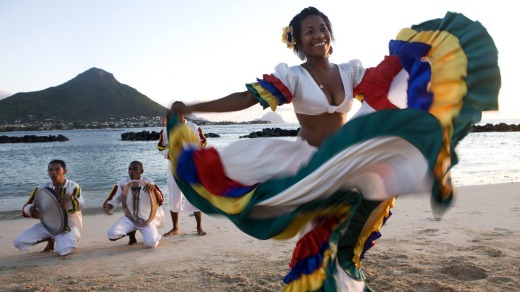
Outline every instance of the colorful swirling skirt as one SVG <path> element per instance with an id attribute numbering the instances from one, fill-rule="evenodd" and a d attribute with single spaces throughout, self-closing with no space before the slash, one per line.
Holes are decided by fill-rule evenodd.
<path id="1" fill-rule="evenodd" d="M 453 200 L 453 190 L 449 176 L 449 169 L 458 162 L 453 148 L 469 131 L 469 127 L 480 120 L 481 111 L 496 109 L 500 78 L 497 62 L 497 51 L 491 38 L 483 27 L 460 14 L 448 13 L 445 18 L 429 21 L 400 32 L 396 40 L 390 42 L 390 55 L 377 67 L 368 69 L 362 81 L 354 93 L 364 104 L 362 111 L 328 139 L 317 149 L 300 140 L 288 141 L 271 138 L 240 140 L 219 151 L 213 148 L 201 148 L 195 135 L 186 127 L 179 123 L 175 113 L 168 114 L 168 122 L 170 155 L 175 179 L 189 201 L 206 214 L 223 214 L 245 233 L 260 239 L 288 239 L 296 235 L 302 230 L 289 266 L 290 270 L 284 279 L 284 290 L 301 291 L 312 290 L 335 291 L 347 289 L 343 275 L 347 274 L 355 281 L 365 280 L 360 264 L 365 253 L 381 235 L 380 230 L 390 214 L 396 196 L 430 192 L 433 206 L 440 207 L 441 214 Z M 281 85 L 274 80 L 274 86 L 267 85 L 263 92 L 280 97 L 289 93 L 285 90 L 273 92 Z M 397 96 L 406 100 L 399 102 Z"/>

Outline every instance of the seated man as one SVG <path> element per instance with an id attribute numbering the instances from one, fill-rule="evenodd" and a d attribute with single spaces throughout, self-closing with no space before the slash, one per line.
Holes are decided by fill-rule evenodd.
<path id="1" fill-rule="evenodd" d="M 142 180 L 145 184 L 143 190 L 155 196 L 155 199 L 158 206 L 154 219 L 149 223 L 143 226 L 137 225 L 130 219 L 124 215 L 117 220 L 110 228 L 107 233 L 109 240 L 114 241 L 122 238 L 128 234 L 130 238 L 129 245 L 137 243 L 135 236 L 135 231 L 139 230 L 143 237 L 145 247 L 154 248 L 158 246 L 161 236 L 156 229 L 164 225 L 165 218 L 161 206 L 164 199 L 161 191 L 151 178 L 147 177 L 141 176 L 144 171 L 142 163 L 138 161 L 133 161 L 129 164 L 128 171 L 129 177 L 123 179 L 116 185 L 113 188 L 103 205 L 103 209 L 105 213 L 110 215 L 115 206 L 121 203 L 123 191 L 128 183 L 133 180 Z"/>
<path id="2" fill-rule="evenodd" d="M 32 192 L 31 196 L 22 209 L 23 217 L 30 218 L 40 218 L 40 214 L 34 203 L 35 195 L 38 189 L 49 188 L 53 189 L 58 196 L 58 202 L 67 212 L 67 225 L 64 231 L 56 235 L 49 231 L 42 222 L 37 223 L 18 236 L 13 242 L 14 246 L 21 250 L 27 250 L 32 246 L 38 243 L 48 241 L 48 245 L 43 251 L 53 251 L 62 256 L 68 255 L 71 251 L 77 247 L 77 240 L 81 237 L 82 227 L 82 213 L 83 199 L 81 195 L 81 189 L 77 183 L 66 178 L 65 175 L 67 172 L 66 163 L 62 160 L 52 160 L 48 165 L 48 174 L 51 179 L 49 182 L 42 183 Z M 49 210 L 39 210 L 44 212 Z"/>

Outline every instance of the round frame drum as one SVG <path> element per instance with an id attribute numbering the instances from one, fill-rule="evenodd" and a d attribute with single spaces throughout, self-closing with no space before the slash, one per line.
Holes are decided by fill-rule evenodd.
<path id="1" fill-rule="evenodd" d="M 67 219 L 68 217 L 67 212 L 64 207 L 62 207 L 58 201 L 59 195 L 52 189 L 47 187 L 37 189 L 34 196 L 34 206 L 38 211 L 40 215 L 40 221 L 49 232 L 54 235 L 57 235 L 61 233 L 66 230 L 67 224 Z"/>
<path id="2" fill-rule="evenodd" d="M 157 209 L 156 197 L 155 194 L 156 190 L 154 188 L 153 194 L 144 191 L 145 182 L 141 180 L 132 180 L 123 189 L 121 198 L 123 210 L 127 218 L 128 218 L 137 226 L 144 226 L 150 223 L 154 219 Z"/>

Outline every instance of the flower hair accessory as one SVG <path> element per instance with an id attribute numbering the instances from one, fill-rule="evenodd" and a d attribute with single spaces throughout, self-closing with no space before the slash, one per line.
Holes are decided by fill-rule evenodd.
<path id="1" fill-rule="evenodd" d="M 282 42 L 285 43 L 287 46 L 287 48 L 291 49 L 296 45 L 296 41 L 293 34 L 293 26 L 283 27 Z"/>

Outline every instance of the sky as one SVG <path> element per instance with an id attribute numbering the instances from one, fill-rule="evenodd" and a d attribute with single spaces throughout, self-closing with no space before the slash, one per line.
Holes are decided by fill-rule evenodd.
<path id="1" fill-rule="evenodd" d="M 500 111 L 484 113 L 484 119 L 520 119 L 520 100 L 514 92 L 514 70 L 520 67 L 520 60 L 513 52 L 520 42 L 513 33 L 518 25 L 515 1 L 447 0 L 424 2 L 415 0 L 373 1 L 353 1 L 323 0 L 317 1 L 287 0 L 203 0 L 193 1 L 163 0 L 149 1 L 127 0 L 38 0 L 0 0 L 0 96 L 23 92 L 37 91 L 62 84 L 93 67 L 112 73 L 119 82 L 129 85 L 158 103 L 167 107 L 177 100 L 189 103 L 215 99 L 245 89 L 245 85 L 266 73 L 270 74 L 278 63 L 296 65 L 302 62 L 281 41 L 282 27 L 287 26 L 292 17 L 308 6 L 315 6 L 331 19 L 335 40 L 331 63 L 343 63 L 353 59 L 360 59 L 365 67 L 376 66 L 388 52 L 388 41 L 394 38 L 401 29 L 431 19 L 443 17 L 447 11 L 458 12 L 483 24 L 493 38 L 499 52 L 499 64 L 502 76 L 502 86 L 499 96 Z M 266 113 L 259 107 L 236 113 L 197 115 L 212 120 L 250 121 Z M 288 122 L 296 122 L 292 106 L 281 106 L 277 111 Z"/>

